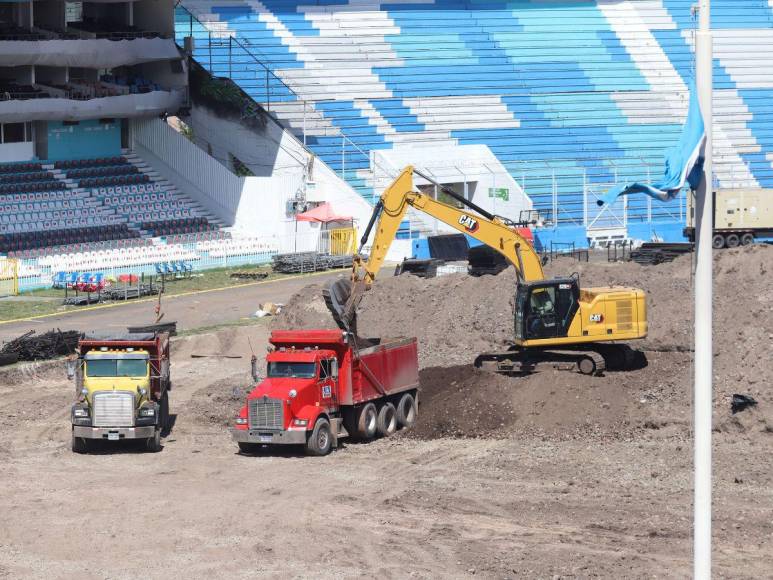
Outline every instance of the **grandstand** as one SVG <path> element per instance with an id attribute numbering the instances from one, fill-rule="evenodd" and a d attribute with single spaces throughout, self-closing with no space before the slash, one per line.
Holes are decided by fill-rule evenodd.
<path id="1" fill-rule="evenodd" d="M 303 139 L 315 153 L 370 201 L 375 193 L 373 155 L 406 148 L 486 145 L 540 209 L 552 213 L 560 224 L 592 228 L 598 221 L 630 228 L 640 222 L 684 221 L 683 201 L 664 206 L 634 197 L 607 211 L 619 214 L 600 216 L 594 199 L 614 182 L 653 179 L 661 173 L 664 150 L 675 143 L 685 116 L 693 70 L 694 17 L 692 0 L 571 0 L 555 1 L 433 0 L 340 2 L 335 0 L 184 0 L 176 10 L 176 38 L 194 37 L 194 58 L 216 76 L 229 77 Z M 711 17 L 715 31 L 715 176 L 720 186 L 773 186 L 773 110 L 769 105 L 773 71 L 768 64 L 773 45 L 773 9 L 762 0 L 714 0 Z"/>
<path id="2" fill-rule="evenodd" d="M 226 223 L 195 188 L 187 190 L 171 178 L 177 174 L 154 155 L 154 149 L 136 145 L 143 126 L 167 127 L 158 117 L 172 114 L 187 103 L 187 62 L 173 40 L 173 2 L 127 2 L 117 11 L 113 3 L 96 2 L 68 4 L 57 2 L 27 3 L 0 3 L 0 254 L 17 259 L 22 289 L 48 285 L 53 279 L 64 279 L 85 272 L 104 274 L 141 273 L 213 262 L 267 261 L 275 250 L 265 241 L 231 239 L 230 232 L 220 230 Z M 237 247 L 244 255 L 227 256 Z"/>

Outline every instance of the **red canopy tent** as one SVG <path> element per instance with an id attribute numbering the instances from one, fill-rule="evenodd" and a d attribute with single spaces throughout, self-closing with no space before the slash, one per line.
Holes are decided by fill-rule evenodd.
<path id="1" fill-rule="evenodd" d="M 336 221 L 351 221 L 353 216 L 338 215 L 329 202 L 326 202 L 306 212 L 295 215 L 297 221 L 303 221 L 325 223 Z"/>
<path id="2" fill-rule="evenodd" d="M 329 201 L 305 212 L 295 215 L 295 229 L 296 233 L 295 246 L 297 252 L 297 224 L 299 221 L 312 222 L 324 224 L 323 229 L 327 229 L 327 224 L 332 222 L 349 221 L 353 228 L 353 216 L 349 216 L 337 214 Z"/>

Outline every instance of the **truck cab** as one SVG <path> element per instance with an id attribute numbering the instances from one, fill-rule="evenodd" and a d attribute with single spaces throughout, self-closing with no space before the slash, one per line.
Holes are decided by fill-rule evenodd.
<path id="1" fill-rule="evenodd" d="M 266 359 L 266 376 L 247 397 L 247 403 L 241 410 L 235 426 L 237 430 L 245 430 L 252 437 L 250 442 L 266 444 L 282 443 L 291 444 L 305 444 L 308 427 L 313 424 L 321 413 L 334 420 L 339 416 L 338 395 L 338 359 L 335 351 L 308 347 L 302 349 L 281 347 L 269 353 Z"/>
<path id="2" fill-rule="evenodd" d="M 160 450 L 160 436 L 168 418 L 169 363 L 168 356 L 168 335 L 127 335 L 120 338 L 84 338 L 79 342 L 78 357 L 70 362 L 68 372 L 76 383 L 76 400 L 71 407 L 73 451 L 81 453 L 88 451 L 88 440 L 99 439 L 118 441 L 128 439 L 144 439 L 150 451 Z"/>

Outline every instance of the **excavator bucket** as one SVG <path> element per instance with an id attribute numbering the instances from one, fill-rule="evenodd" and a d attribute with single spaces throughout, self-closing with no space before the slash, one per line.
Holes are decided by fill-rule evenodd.
<path id="1" fill-rule="evenodd" d="M 340 328 L 348 332 L 353 332 L 356 325 L 356 312 L 350 312 L 348 307 L 352 294 L 352 289 L 353 285 L 351 279 L 347 278 L 342 278 L 335 281 L 328 283 L 323 290 L 323 296 L 326 304 L 336 322 Z"/>

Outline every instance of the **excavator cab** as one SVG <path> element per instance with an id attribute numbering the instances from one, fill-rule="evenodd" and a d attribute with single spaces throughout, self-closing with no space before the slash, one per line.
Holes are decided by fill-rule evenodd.
<path id="1" fill-rule="evenodd" d="M 567 336 L 573 319 L 579 307 L 579 284 L 577 278 L 572 277 L 519 283 L 516 296 L 515 323 L 515 330 L 516 342 L 529 340 L 554 338 Z"/>

